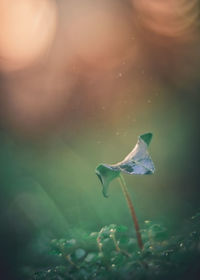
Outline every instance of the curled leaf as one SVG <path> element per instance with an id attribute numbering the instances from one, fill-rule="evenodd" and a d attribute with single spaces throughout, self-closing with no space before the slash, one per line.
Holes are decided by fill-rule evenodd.
<path id="1" fill-rule="evenodd" d="M 155 170 L 155 168 L 152 160 L 149 154 L 147 149 L 152 139 L 152 133 L 147 133 L 140 136 L 139 137 L 137 142 L 133 150 L 120 162 L 116 164 L 101 164 L 96 168 L 95 172 L 100 180 L 102 184 L 103 188 L 103 194 L 106 198 L 108 196 L 107 193 L 110 182 L 114 179 L 118 177 L 119 177 L 121 171 L 122 172 L 129 174 L 135 174 L 140 175 L 153 174 Z"/>
<path id="2" fill-rule="evenodd" d="M 96 168 L 95 172 L 98 177 L 100 180 L 102 184 L 103 188 L 102 192 L 105 197 L 108 197 L 107 193 L 110 182 L 115 178 L 119 176 L 120 172 L 119 170 L 115 169 L 110 166 L 106 164 L 101 164 Z"/>

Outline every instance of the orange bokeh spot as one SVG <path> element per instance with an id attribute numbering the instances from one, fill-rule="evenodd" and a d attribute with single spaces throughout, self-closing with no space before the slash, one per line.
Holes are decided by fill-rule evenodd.
<path id="1" fill-rule="evenodd" d="M 49 48 L 53 40 L 55 34 L 57 18 L 57 9 L 54 1 L 48 0 L 0 0 L 0 5 L 0 69 L 4 71 L 9 71 L 21 69 L 31 64 L 40 58 Z"/>

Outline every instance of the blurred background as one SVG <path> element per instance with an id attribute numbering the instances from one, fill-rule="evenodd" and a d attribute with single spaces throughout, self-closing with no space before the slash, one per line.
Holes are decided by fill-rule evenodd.
<path id="1" fill-rule="evenodd" d="M 115 163 L 121 160 L 131 151 L 137 140 L 138 135 L 151 131 L 154 135 L 150 150 L 157 172 L 152 176 L 125 176 L 136 209 L 141 227 L 145 219 L 163 223 L 173 231 L 180 228 L 184 220 L 193 214 L 199 206 L 199 148 L 200 134 L 199 130 L 200 48 L 200 37 L 199 22 L 200 2 L 196 0 L 75 0 L 0 0 L 0 191 L 0 239 L 1 275 L 5 275 L 9 279 L 17 279 L 21 268 L 39 263 L 43 257 L 45 242 L 52 238 L 72 236 L 76 232 L 98 231 L 104 225 L 113 223 L 126 225 L 133 231 L 132 224 L 125 201 L 117 182 L 112 182 L 107 200 L 102 196 L 100 183 L 94 172 L 95 167 L 100 163 Z"/>

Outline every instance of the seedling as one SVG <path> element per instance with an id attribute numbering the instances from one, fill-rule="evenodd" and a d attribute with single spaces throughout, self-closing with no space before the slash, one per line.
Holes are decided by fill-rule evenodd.
<path id="1" fill-rule="evenodd" d="M 148 152 L 147 148 L 151 141 L 152 137 L 152 133 L 147 133 L 139 136 L 138 140 L 134 148 L 125 158 L 125 159 L 118 163 L 114 164 L 102 164 L 98 165 L 95 171 L 102 184 L 103 188 L 102 192 L 103 192 L 104 197 L 108 197 L 108 191 L 109 185 L 113 179 L 117 178 L 119 182 L 127 202 L 128 207 L 130 211 L 135 228 L 139 248 L 143 250 L 143 244 L 140 231 L 139 225 L 133 204 L 131 200 L 125 180 L 121 173 L 122 172 L 133 175 L 134 174 L 139 175 L 154 174 L 155 168 L 153 162 Z"/>

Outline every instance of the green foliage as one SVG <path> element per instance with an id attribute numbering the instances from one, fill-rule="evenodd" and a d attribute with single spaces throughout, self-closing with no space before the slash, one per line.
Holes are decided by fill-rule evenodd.
<path id="1" fill-rule="evenodd" d="M 144 251 L 138 251 L 136 237 L 129 233 L 126 227 L 113 224 L 104 227 L 98 232 L 91 233 L 79 240 L 71 239 L 56 239 L 52 240 L 49 246 L 49 254 L 55 255 L 55 264 L 41 269 L 28 278 L 32 280 L 83 280 L 110 280 L 114 279 L 131 280 L 155 279 L 159 280 L 168 279 L 174 279 L 178 280 L 190 277 L 190 279 L 197 279 L 196 274 L 198 271 L 200 255 L 200 223 L 199 214 L 197 214 L 187 221 L 188 228 L 185 228 L 183 232 L 176 235 L 171 235 L 167 229 L 163 225 L 149 221 L 145 221 L 141 232 L 144 242 Z"/>
<path id="2" fill-rule="evenodd" d="M 143 175 L 150 174 L 154 173 L 155 169 L 153 162 L 150 156 L 149 155 L 147 148 L 149 145 L 151 141 L 152 137 L 152 133 L 147 133 L 140 136 L 139 137 L 137 143 L 134 148 L 125 158 L 125 159 L 120 162 L 116 164 L 108 165 L 110 164 L 101 164 L 97 167 L 95 171 L 97 175 L 100 180 L 103 187 L 103 194 L 106 198 L 107 196 L 108 188 L 111 181 L 116 178 L 119 177 L 121 171 L 122 172 L 129 174 Z"/>

